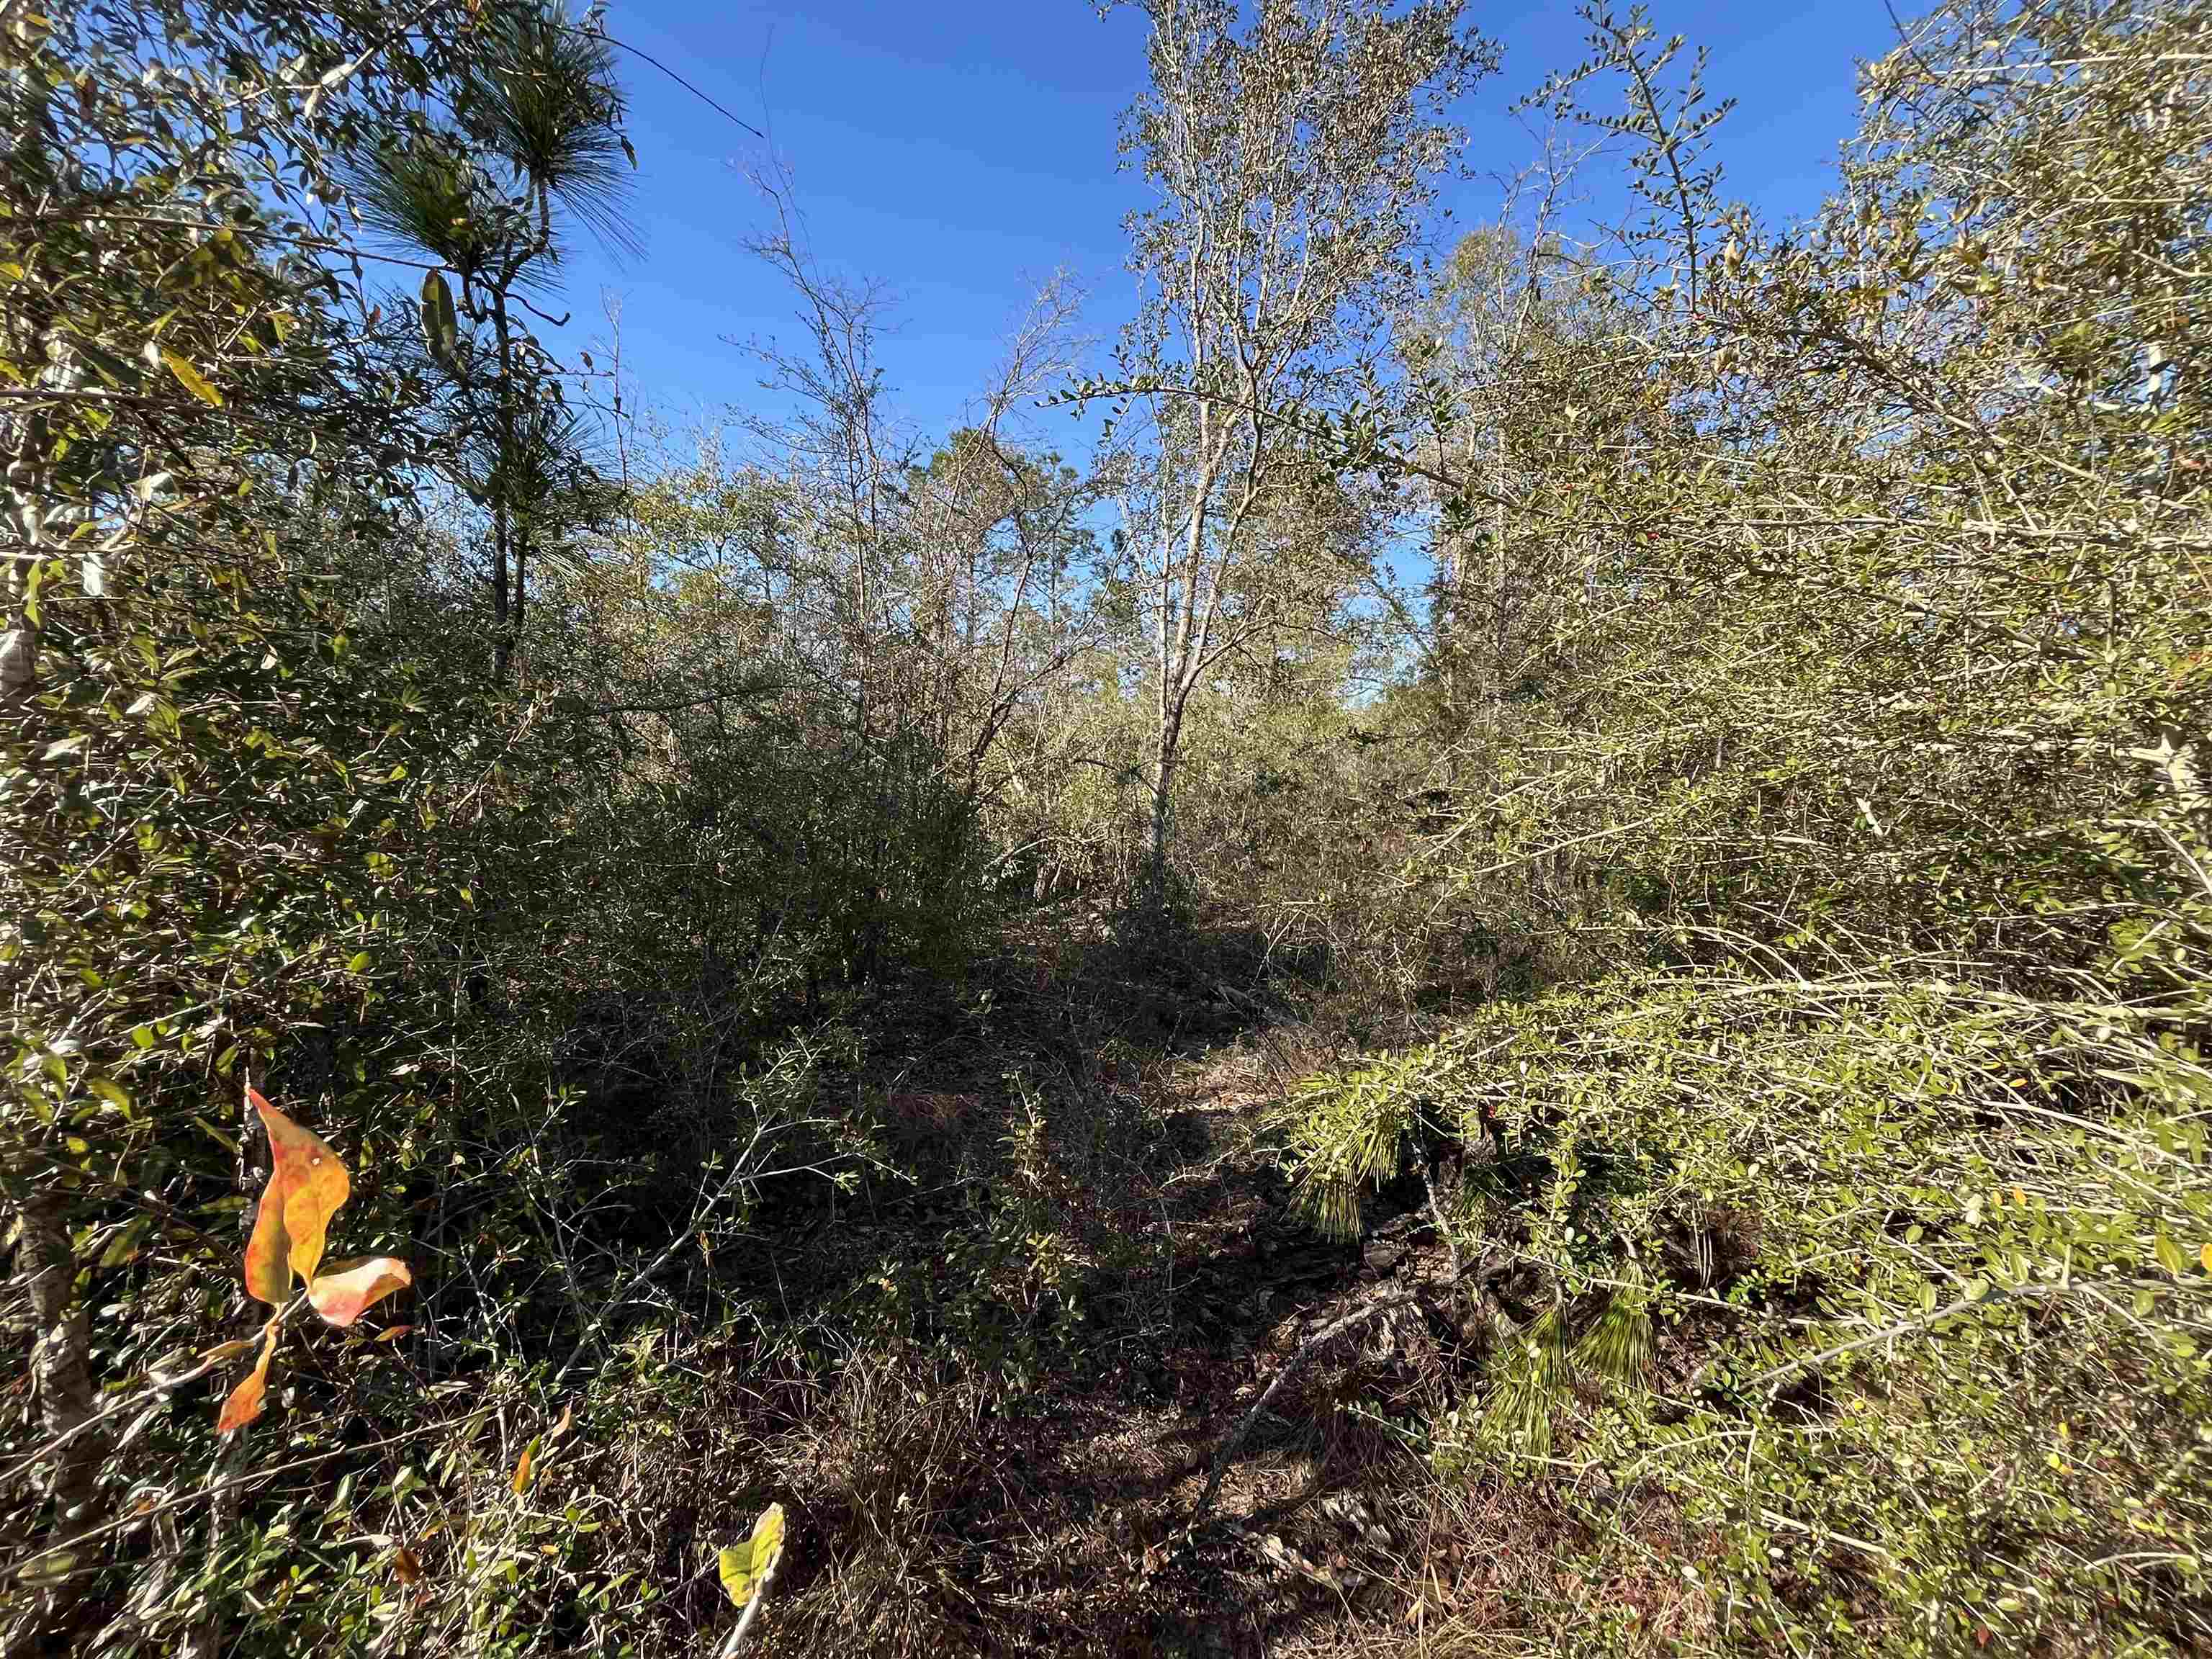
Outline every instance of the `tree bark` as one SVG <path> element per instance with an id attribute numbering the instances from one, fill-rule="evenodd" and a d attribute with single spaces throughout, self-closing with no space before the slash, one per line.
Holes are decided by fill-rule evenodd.
<path id="1" fill-rule="evenodd" d="M 1167 900 L 1167 867 L 1172 824 L 1171 787 L 1177 760 L 1177 728 L 1180 720 L 1164 711 L 1157 741 L 1152 795 L 1150 855 L 1147 878 L 1149 902 L 1155 909 L 1164 909 Z"/>
<path id="2" fill-rule="evenodd" d="M 98 1523 L 96 1479 L 100 1462 L 100 1436 L 85 1427 L 94 1414 L 88 1322 L 75 1295 L 76 1264 L 68 1220 L 69 1192 L 46 1177 L 37 1182 L 18 1206 L 17 1274 L 32 1310 L 33 1333 L 30 1372 L 41 1432 L 52 1449 L 40 1476 L 52 1510 L 50 1547 L 59 1548 Z M 41 1589 L 33 1616 L 42 1638 L 55 1643 L 64 1637 L 77 1609 L 83 1577 L 57 1559 L 46 1563 L 58 1571 Z"/>
<path id="3" fill-rule="evenodd" d="M 514 629 L 519 626 L 519 603 L 510 605 L 510 544 L 514 537 L 513 516 L 508 499 L 517 472 L 512 336 L 504 289 L 494 289 L 493 314 L 500 363 L 498 462 L 491 495 L 494 526 L 495 559 L 493 577 L 494 629 L 494 678 L 500 683 L 506 681 L 514 646 Z M 520 599 L 518 579 L 515 598 Z"/>

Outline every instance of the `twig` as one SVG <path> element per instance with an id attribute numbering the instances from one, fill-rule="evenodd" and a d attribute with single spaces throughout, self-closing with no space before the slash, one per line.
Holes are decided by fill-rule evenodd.
<path id="1" fill-rule="evenodd" d="M 1422 1162 L 1419 1170 L 1431 1218 L 1448 1253 L 1451 1269 L 1451 1283 L 1455 1296 L 1463 1275 L 1462 1257 L 1457 1241 L 1445 1220 L 1428 1165 Z"/>
<path id="2" fill-rule="evenodd" d="M 580 1341 L 549 1385 L 548 1395 L 556 1394 L 599 1335 L 610 1316 L 619 1308 L 629 1305 L 629 1299 L 638 1288 L 655 1277 L 685 1244 L 689 1243 L 700 1226 L 741 1179 L 739 1172 L 735 1170 L 685 1229 L 677 1233 L 656 1258 L 635 1273 L 617 1294 L 609 1298 L 585 1330 Z"/>
<path id="3" fill-rule="evenodd" d="M 1990 1294 L 1985 1291 L 1960 1297 L 1928 1312 L 1817 1352 L 1795 1358 L 1748 1379 L 1741 1387 L 1748 1389 L 1767 1387 L 1778 1393 L 1781 1383 L 1802 1371 L 1819 1367 L 1832 1359 L 1910 1334 L 1966 1311 Z M 2074 1287 L 2069 1285 L 2012 1286 L 2002 1292 L 1999 1299 L 2038 1299 L 2066 1294 Z"/>
<path id="4" fill-rule="evenodd" d="M 1215 1455 L 1206 1485 L 1185 1527 L 1194 1531 L 1211 1509 L 1229 1465 L 1283 1385 L 1297 1373 L 1312 1355 L 1328 1342 L 1382 1312 L 1413 1303 L 1412 1291 L 1399 1291 L 1381 1295 L 1310 1335 L 1259 1397 Z"/>
<path id="5" fill-rule="evenodd" d="M 781 1563 L 782 1556 L 781 1551 L 769 1565 L 730 1636 L 717 1651 L 715 1659 L 732 1659 L 741 1650 L 749 1630 L 766 1597 Z"/>

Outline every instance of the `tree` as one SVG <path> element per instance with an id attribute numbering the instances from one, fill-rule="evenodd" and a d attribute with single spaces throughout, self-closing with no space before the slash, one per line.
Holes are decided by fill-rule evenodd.
<path id="1" fill-rule="evenodd" d="M 182 1321 L 152 1320 L 97 1352 L 87 1304 L 112 1289 L 137 1306 L 183 1306 L 157 1257 L 198 1274 L 223 1247 L 187 1217 L 240 1192 L 247 1158 L 191 1141 L 212 1079 L 234 1079 L 307 1025 L 335 1052 L 349 1022 L 333 1006 L 367 1009 L 374 954 L 411 935 L 416 792 L 459 761 L 472 704 L 439 660 L 450 614 L 422 577 L 408 480 L 421 441 L 422 390 L 391 356 L 351 268 L 336 173 L 423 87 L 453 86 L 463 72 L 466 29 L 416 38 L 408 31 L 446 9 L 112 3 L 6 15 L 3 309 L 9 697 L 0 708 L 0 979 L 7 1011 L 0 1166 L 37 1384 L 35 1417 L 10 1423 L 11 1461 L 36 1474 L 28 1493 L 10 1489 L 0 1532 L 22 1566 L 0 1594 L 8 1642 L 71 1639 L 112 1582 L 75 1540 L 100 1536 L 131 1469 L 100 1390 L 118 1376 L 148 1373 Z M 161 1617 L 175 1637 L 183 1541 L 175 1525 L 129 1595 L 109 1603 L 116 1640 Z M 191 1452 L 160 1428 L 131 1442 L 128 1457 L 180 1470 Z M 211 1553 L 228 1513 L 218 1504 L 199 1536 Z"/>
<path id="2" fill-rule="evenodd" d="M 1596 373 L 1606 341 L 1617 337 L 1623 319 L 1589 292 L 1579 265 L 1539 210 L 1525 227 L 1507 214 L 1461 241 L 1414 318 L 1405 349 L 1410 366 L 1449 396 L 1454 414 L 1448 440 L 1431 453 L 1437 466 L 1479 483 L 1480 497 L 1435 486 L 1430 590 L 1419 614 L 1424 678 L 1437 698 L 1446 734 L 1455 737 L 1474 726 L 1494 733 L 1513 701 L 1524 702 L 1548 671 L 1561 629 L 1595 555 L 1593 536 L 1562 519 L 1558 510 L 1572 491 L 1558 465 L 1561 454 L 1604 441 L 1633 415 L 1638 389 Z"/>
<path id="3" fill-rule="evenodd" d="M 757 178 L 772 225 L 752 246 L 793 295 L 799 344 L 764 338 L 750 344 L 788 408 L 747 422 L 761 449 L 757 468 L 781 505 L 775 563 L 778 645 L 809 690 L 823 747 L 843 755 L 838 787 L 852 792 L 838 838 L 851 843 L 854 912 L 880 907 L 853 939 L 852 971 L 862 974 L 880 957 L 899 907 L 934 888 L 928 908 L 953 914 L 980 877 L 982 819 L 1018 783 L 1019 760 L 1008 757 L 1008 732 L 1030 730 L 1038 706 L 1097 637 L 1079 589 L 1097 551 L 1085 517 L 1104 492 L 1100 474 L 1066 465 L 1024 427 L 1024 411 L 1069 372 L 1077 293 L 1059 276 L 1044 283 L 953 431 L 935 445 L 896 419 L 877 344 L 889 302 L 881 286 L 827 270 L 812 251 L 789 178 L 771 173 Z"/>
<path id="4" fill-rule="evenodd" d="M 366 222 L 393 240 L 430 253 L 461 279 L 459 309 L 441 271 L 428 272 L 422 285 L 422 320 L 429 354 L 460 391 L 455 462 L 465 489 L 490 510 L 494 677 L 504 680 L 525 627 L 532 556 L 557 544 L 563 519 L 603 511 L 605 493 L 581 459 L 583 429 L 567 410 L 555 365 L 520 319 L 562 258 L 556 204 L 617 252 L 637 252 L 637 234 L 623 213 L 633 158 L 622 127 L 624 107 L 606 37 L 568 21 L 562 0 L 537 0 L 491 13 L 451 100 L 452 125 L 410 110 L 401 131 L 353 167 L 349 178 Z M 473 326 L 489 322 L 493 337 L 489 359 L 479 350 Z"/>
<path id="5" fill-rule="evenodd" d="M 1152 86 L 1125 116 L 1123 149 L 1160 197 L 1129 218 L 1130 263 L 1144 287 L 1141 309 L 1120 343 L 1122 387 L 1144 412 L 1145 452 L 1124 507 L 1129 553 L 1140 569 L 1152 635 L 1155 732 L 1151 761 L 1151 884 L 1156 902 L 1164 891 L 1179 744 L 1188 706 L 1213 664 L 1263 626 L 1273 604 L 1264 580 L 1247 580 L 1255 520 L 1272 493 L 1300 473 L 1298 428 L 1286 411 L 1356 420 L 1378 391 L 1389 320 L 1413 295 L 1435 181 L 1456 156 L 1457 134 L 1443 117 L 1446 105 L 1496 64 L 1495 49 L 1462 26 L 1462 0 L 1430 0 L 1399 15 L 1379 0 L 1265 0 L 1246 28 L 1232 0 L 1145 0 Z"/>
<path id="6" fill-rule="evenodd" d="M 420 485 L 460 453 L 413 320 L 394 318 L 362 273 L 422 272 L 422 259 L 363 246 L 344 197 L 367 157 L 439 110 L 529 100 L 485 78 L 548 15 L 492 1 L 347 6 L 94 0 L 0 19 L 8 148 L 0 158 L 0 438 L 7 459 L 6 617 L 0 619 L 0 1186 L 35 1393 L 8 1411 L 0 1644 L 215 1652 L 224 1608 L 246 1605 L 237 1565 L 252 1521 L 234 1460 L 158 1409 L 235 1330 L 235 1250 L 221 1237 L 253 1192 L 257 1146 L 234 1110 L 242 1076 L 299 1097 L 343 1139 L 411 1118 L 422 1067 L 399 1059 L 435 1018 L 453 1040 L 481 939 L 471 908 L 514 849 L 509 812 L 572 726 L 485 691 L 480 594 L 447 585 L 442 535 Z M 556 466 L 496 492 L 534 560 L 562 533 L 575 473 Z M 537 153 L 531 247 L 589 169 Z M 513 353 L 514 430 L 559 421 L 558 405 L 520 395 L 537 367 Z M 465 270 L 497 258 L 447 223 Z M 167 1495 L 152 1522 L 118 1501 L 158 1487 Z M 108 1339 L 91 1310 L 112 1302 L 134 1312 Z M 371 1178 L 365 1222 L 394 1226 Z M 513 191 L 495 227 L 523 234 Z M 529 465 L 562 445 L 517 441 Z"/>

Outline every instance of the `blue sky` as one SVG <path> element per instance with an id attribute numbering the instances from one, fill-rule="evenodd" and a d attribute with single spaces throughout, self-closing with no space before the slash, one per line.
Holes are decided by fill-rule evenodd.
<path id="1" fill-rule="evenodd" d="M 715 4 L 696 0 L 612 0 L 608 30 L 664 62 L 769 135 L 795 179 L 815 252 L 833 270 L 885 281 L 896 296 L 895 325 L 883 352 L 897 405 L 927 429 L 942 430 L 975 389 L 1039 282 L 1063 265 L 1087 289 L 1086 331 L 1109 338 L 1132 306 L 1120 222 L 1139 198 L 1139 180 L 1117 170 L 1116 119 L 1144 76 L 1141 16 L 1124 9 L 1102 19 L 1088 0 L 977 0 L 934 6 L 867 0 Z M 635 210 L 647 239 L 645 257 L 618 269 L 586 247 L 568 274 L 573 341 L 604 337 L 600 289 L 621 292 L 625 377 L 678 421 L 760 402 L 758 369 L 736 340 L 791 331 L 789 295 L 744 246 L 763 220 L 743 168 L 762 146 L 644 62 L 620 53 L 640 166 Z M 1855 115 L 1854 60 L 1887 51 L 1894 32 L 1880 0 L 1799 6 L 1708 0 L 1653 11 L 1656 26 L 1711 46 L 1710 88 L 1740 100 L 1718 143 L 1729 192 L 1784 221 L 1816 205 Z M 1568 5 L 1474 9 L 1481 27 L 1504 44 L 1504 69 L 1462 100 L 1474 167 L 1509 168 L 1526 158 L 1529 140 L 1505 109 L 1551 70 L 1581 59 L 1583 28 Z M 1496 186 L 1480 179 L 1453 186 L 1449 199 L 1463 223 L 1495 208 Z"/>

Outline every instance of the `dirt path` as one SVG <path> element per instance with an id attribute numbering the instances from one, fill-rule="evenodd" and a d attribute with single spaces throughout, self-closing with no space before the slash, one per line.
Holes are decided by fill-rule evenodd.
<path id="1" fill-rule="evenodd" d="M 1443 1397 L 1459 1341 L 1443 1318 L 1445 1262 L 1412 1194 L 1385 1195 L 1362 1247 L 1322 1241 L 1298 1216 L 1263 1127 L 1286 1069 L 1279 1043 L 1252 1033 L 1107 1080 L 1098 1095 L 1105 1121 L 1054 1124 L 1043 1206 L 1083 1263 L 1077 1322 L 1051 1334 L 1038 1373 L 1018 1392 L 915 1389 L 911 1410 L 842 1409 L 842 1446 L 817 1424 L 811 1477 L 787 1496 L 799 1520 L 801 1565 L 769 1627 L 778 1653 L 1279 1654 L 1344 1651 L 1360 1632 L 1402 1628 L 1434 1517 L 1407 1510 L 1421 1468 L 1401 1423 L 1432 1411 Z M 1309 1334 L 1386 1295 L 1412 1303 L 1365 1321 L 1312 1354 L 1239 1446 L 1202 1525 L 1188 1525 L 1213 1459 Z M 927 1215 L 892 1219 L 884 1237 L 848 1228 L 852 1249 L 927 1253 Z"/>

